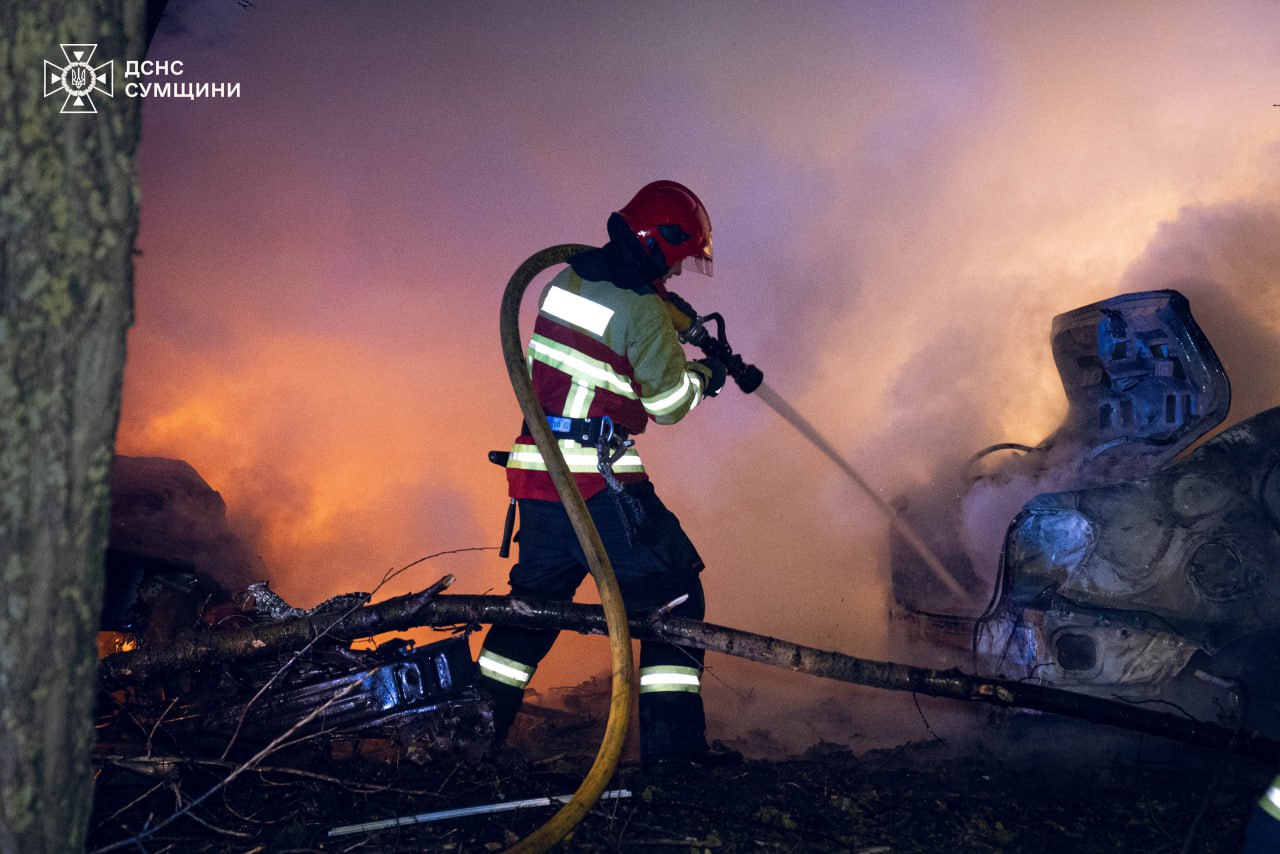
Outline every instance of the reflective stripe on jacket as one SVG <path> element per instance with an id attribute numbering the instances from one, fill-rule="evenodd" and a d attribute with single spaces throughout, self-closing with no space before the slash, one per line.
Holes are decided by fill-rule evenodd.
<path id="1" fill-rule="evenodd" d="M 606 415 L 630 435 L 641 434 L 650 418 L 660 424 L 674 424 L 699 403 L 711 374 L 705 367 L 688 361 L 661 298 L 657 293 L 638 294 L 606 282 L 586 281 L 566 267 L 546 286 L 539 301 L 539 312 L 526 354 L 534 390 L 547 415 L 582 419 Z M 541 456 L 529 434 L 517 438 L 507 467 L 511 497 L 559 500 Z M 585 500 L 605 488 L 596 466 L 596 449 L 563 439 L 559 444 Z M 623 483 L 648 479 L 638 455 L 631 449 L 613 465 L 617 476 Z"/>

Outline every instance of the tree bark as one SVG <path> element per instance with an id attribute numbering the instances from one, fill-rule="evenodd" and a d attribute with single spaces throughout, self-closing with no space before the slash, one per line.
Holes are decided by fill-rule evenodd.
<path id="1" fill-rule="evenodd" d="M 1047 686 L 971 675 L 957 670 L 938 670 L 861 658 L 797 644 L 772 637 L 689 619 L 633 617 L 629 625 L 635 638 L 657 638 L 684 646 L 701 648 L 815 676 L 890 690 L 907 691 L 947 698 L 1044 711 L 1144 732 L 1198 746 L 1230 750 L 1280 760 L 1280 744 L 1250 731 L 1232 729 Z M 341 640 L 429 625 L 504 624 L 602 634 L 607 630 L 599 606 L 508 597 L 462 595 L 430 596 L 437 587 L 359 609 L 340 619 L 338 615 L 302 618 L 225 634 L 189 633 L 178 643 L 161 650 L 140 650 L 110 656 L 102 662 L 101 675 L 104 686 L 112 689 L 216 661 L 265 655 L 305 643 L 321 631 Z"/>
<path id="2" fill-rule="evenodd" d="M 107 536 L 109 467 L 120 406 L 126 332 L 132 316 L 132 250 L 138 221 L 135 155 L 140 133 L 138 100 L 93 92 L 94 114 L 62 114 L 66 93 L 61 89 L 45 99 L 45 60 L 67 66 L 60 44 L 96 44 L 90 66 L 111 62 L 118 81 L 126 61 L 143 55 L 141 2 L 25 0 L 0 4 L 0 294 L 0 565 L 4 594 L 0 620 L 0 852 L 68 851 L 82 848 L 92 801 L 91 759 L 98 614 L 101 606 L 103 557 Z"/>

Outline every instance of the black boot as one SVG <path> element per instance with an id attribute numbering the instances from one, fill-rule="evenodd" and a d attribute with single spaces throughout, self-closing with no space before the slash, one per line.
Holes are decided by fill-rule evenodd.
<path id="1" fill-rule="evenodd" d="M 646 774 L 657 776 L 667 776 L 739 765 L 744 761 L 743 754 L 726 746 L 717 740 L 708 747 L 696 750 L 650 756 L 646 756 L 643 761 L 643 768 Z"/>
<path id="2" fill-rule="evenodd" d="M 492 747 L 495 750 L 505 745 L 509 731 L 522 705 L 524 690 L 485 679 L 481 681 L 488 683 L 484 687 L 485 692 L 492 701 L 494 733 Z"/>

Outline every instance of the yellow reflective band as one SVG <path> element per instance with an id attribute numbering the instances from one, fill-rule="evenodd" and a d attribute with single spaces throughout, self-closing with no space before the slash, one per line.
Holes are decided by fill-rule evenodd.
<path id="1" fill-rule="evenodd" d="M 663 692 L 700 692 L 700 672 L 695 668 L 676 666 L 641 667 L 640 675 L 640 693 Z"/>
<path id="2" fill-rule="evenodd" d="M 519 688 L 524 688 L 530 680 L 535 668 L 482 649 L 477 662 L 484 675 L 498 682 Z"/>
<path id="3" fill-rule="evenodd" d="M 696 675 L 688 674 L 648 674 L 641 677 L 641 684 L 650 686 L 663 685 L 699 685 L 700 681 Z"/>
<path id="4" fill-rule="evenodd" d="M 565 417 L 572 418 L 583 418 L 587 417 L 595 395 L 594 389 L 575 381 L 571 385 L 570 391 L 564 409 Z"/>
<path id="5" fill-rule="evenodd" d="M 531 338 L 528 350 L 529 357 L 566 373 L 581 384 L 593 387 L 604 387 L 626 398 L 635 399 L 636 395 L 629 381 L 605 363 L 591 358 L 577 351 L 535 334 Z"/>
<path id="6" fill-rule="evenodd" d="M 541 307 L 543 312 L 593 333 L 598 336 L 603 334 L 615 310 L 557 286 L 549 289 Z"/>
<path id="7" fill-rule="evenodd" d="M 681 384 L 673 390 L 658 397 L 642 399 L 645 410 L 654 415 L 662 415 L 679 407 L 691 393 L 697 389 L 691 378 L 690 373 L 686 370 L 683 375 Z"/>
<path id="8" fill-rule="evenodd" d="M 571 440 L 561 440 L 559 444 L 570 472 L 597 472 L 598 456 L 596 449 L 582 446 Z M 512 448 L 506 465 L 510 468 L 545 471 L 546 465 L 536 445 L 522 444 L 516 443 Z M 638 453 L 629 448 L 620 459 L 613 463 L 613 471 L 620 473 L 637 473 L 645 471 Z"/>
<path id="9" fill-rule="evenodd" d="M 1260 800 L 1259 805 L 1264 811 L 1274 819 L 1280 820 L 1280 778 L 1271 785 L 1271 786 Z"/>

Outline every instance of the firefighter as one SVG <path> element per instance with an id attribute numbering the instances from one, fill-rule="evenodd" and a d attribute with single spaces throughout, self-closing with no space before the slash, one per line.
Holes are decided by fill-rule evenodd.
<path id="1" fill-rule="evenodd" d="M 527 353 L 533 387 L 606 549 L 628 612 L 647 612 L 687 596 L 669 612 L 676 617 L 703 618 L 702 560 L 675 516 L 657 496 L 631 440 L 652 420 L 661 425 L 673 424 L 723 387 L 726 367 L 713 359 L 688 361 L 664 304 L 667 280 L 687 268 L 712 275 L 711 226 L 704 206 L 691 190 L 671 180 L 647 184 L 607 221 L 608 244 L 570 257 L 567 266 L 544 289 Z M 512 448 L 507 465 L 509 492 L 519 505 L 518 561 L 510 573 L 511 595 L 569 601 L 588 572 L 587 561 L 527 425 Z M 641 643 L 639 715 L 642 760 L 649 769 L 739 763 L 742 754 L 706 743 L 701 687 L 704 652 L 647 640 Z M 487 633 L 478 662 L 495 706 L 495 741 L 503 744 L 536 667 L 552 646 L 559 631 L 496 626 Z"/>

